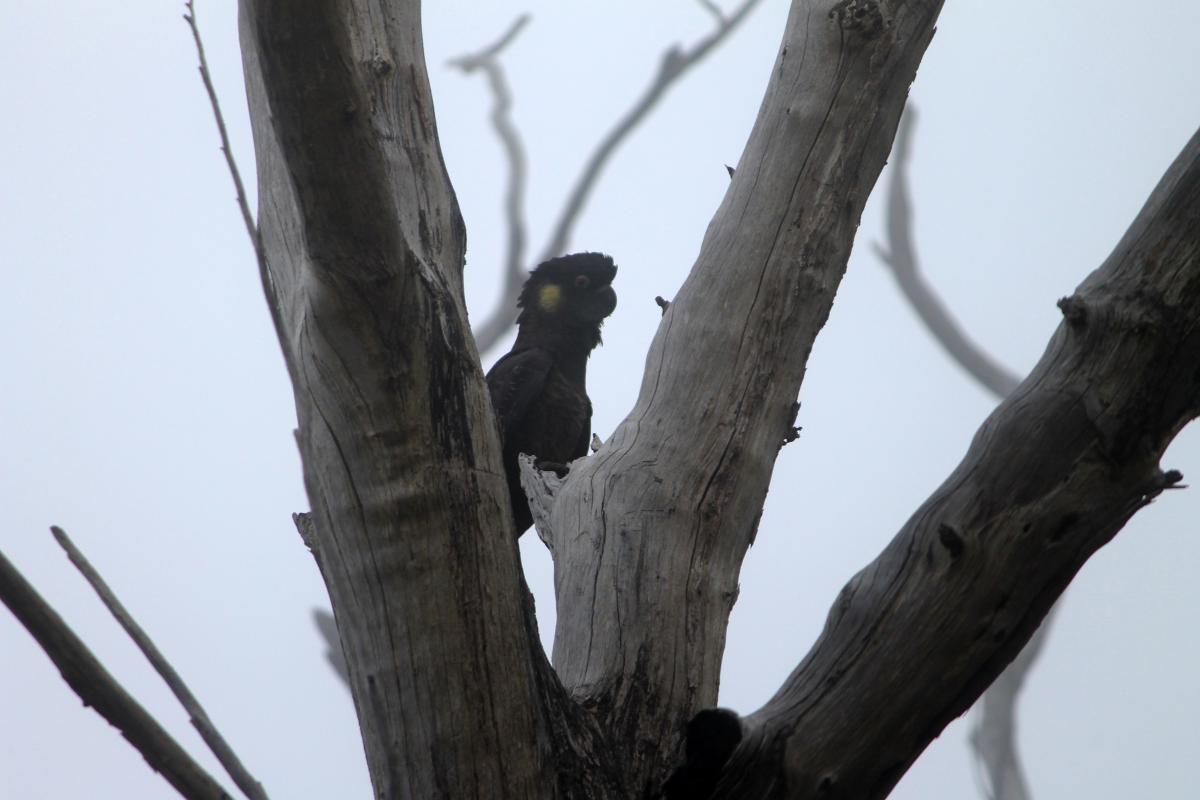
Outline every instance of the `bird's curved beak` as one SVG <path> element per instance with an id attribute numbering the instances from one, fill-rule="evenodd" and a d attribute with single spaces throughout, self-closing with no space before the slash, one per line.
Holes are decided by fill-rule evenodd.
<path id="1" fill-rule="evenodd" d="M 604 301 L 602 319 L 610 315 L 615 309 L 617 302 L 617 297 L 615 291 L 611 285 L 596 293 L 598 298 Z"/>

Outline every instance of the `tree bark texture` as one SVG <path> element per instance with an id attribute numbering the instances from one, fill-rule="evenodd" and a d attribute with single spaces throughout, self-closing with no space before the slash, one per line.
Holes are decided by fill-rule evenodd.
<path id="1" fill-rule="evenodd" d="M 570 772 L 553 760 L 549 718 L 557 714 L 552 677 L 537 639 L 522 582 L 497 434 L 466 316 L 462 288 L 464 229 L 438 144 L 421 38 L 419 4 L 362 0 L 246 0 L 240 5 L 243 53 L 257 156 L 260 226 L 286 337 L 282 343 L 294 384 L 306 488 L 312 505 L 311 541 L 335 610 L 375 794 L 380 798 L 550 797 L 547 775 Z"/>
<path id="2" fill-rule="evenodd" d="M 755 534 L 777 453 L 794 423 L 794 405 L 814 339 L 828 316 L 865 203 L 890 150 L 907 91 L 930 38 L 941 2 L 795 2 L 752 135 L 688 279 L 666 311 L 652 345 L 637 405 L 595 456 L 575 465 L 554 505 L 546 533 L 555 556 L 558 618 L 552 661 L 567 689 L 628 747 L 631 772 L 638 792 L 661 782 L 669 766 L 680 759 L 684 724 L 700 709 L 715 705 L 729 613 L 737 596 L 739 568 Z"/>
<path id="3" fill-rule="evenodd" d="M 558 615 L 551 672 L 540 649 L 508 517 L 497 435 L 462 300 L 463 227 L 438 146 L 415 0 L 242 0 L 243 49 L 258 161 L 260 220 L 297 400 L 300 446 L 313 517 L 306 528 L 333 603 L 377 797 L 652 798 L 681 759 L 687 720 L 716 701 L 726 627 L 744 554 L 753 540 L 778 450 L 789 437 L 808 354 L 829 313 L 865 203 L 889 152 L 909 86 L 933 31 L 941 0 L 795 0 L 754 131 L 689 277 L 662 317 L 636 406 L 605 445 L 535 499 L 540 533 L 554 553 Z M 1134 511 L 1178 478 L 1156 467 L 1162 448 L 1196 410 L 1199 358 L 1195 139 L 1107 264 L 1062 305 L 1067 318 L 1039 367 L 983 426 L 963 463 L 877 560 L 846 586 L 812 652 L 768 705 L 740 722 L 744 737 L 717 788 L 720 798 L 883 797 L 946 722 L 967 708 L 1019 649 L 1078 568 Z"/>
<path id="4" fill-rule="evenodd" d="M 1182 476 L 1159 470 L 1159 458 L 1176 433 L 1200 412 L 1200 135 L 1186 145 L 1109 259 L 1060 304 L 1065 318 L 1036 368 L 984 423 L 959 467 L 914 515 L 882 554 L 844 587 L 815 646 L 768 704 L 744 721 L 748 735 L 715 796 L 726 798 L 883 798 L 930 740 L 966 709 L 1017 654 L 1086 559 L 1110 540 L 1132 515 Z"/>

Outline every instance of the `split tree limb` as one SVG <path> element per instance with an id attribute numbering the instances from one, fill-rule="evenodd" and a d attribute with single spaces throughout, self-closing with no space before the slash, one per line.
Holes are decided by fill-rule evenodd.
<path id="1" fill-rule="evenodd" d="M 908 174 L 911 135 L 916 119 L 916 108 L 910 102 L 902 118 L 893 149 L 892 173 L 888 195 L 887 218 L 888 241 L 886 247 L 874 242 L 874 250 L 894 276 L 902 292 L 935 339 L 953 359 L 1001 401 L 1020 383 L 1020 377 L 1006 369 L 966 336 L 934 289 L 922 276 L 916 250 Z M 972 747 L 987 776 L 986 795 L 990 800 L 1027 800 L 1030 796 L 1019 758 L 1016 729 L 1016 706 L 1020 691 L 1042 648 L 1052 624 L 1055 606 L 1047 615 L 1027 646 L 985 693 L 979 704 L 979 716 L 970 738 Z"/>
<path id="2" fill-rule="evenodd" d="M 146 657 L 187 712 L 194 727 L 232 779 L 250 800 L 268 800 L 262 786 L 249 772 L 219 732 L 199 702 L 173 667 L 162 654 L 150 638 L 118 599 L 104 580 L 64 531 L 53 525 L 51 531 L 55 539 L 113 616 Z"/>
<path id="3" fill-rule="evenodd" d="M 122 734 L 156 772 L 160 773 L 187 800 L 230 800 L 230 796 L 111 675 L 62 619 L 23 577 L 4 555 L 0 552 L 0 598 L 30 633 L 58 668 L 63 678 L 87 706 L 91 706 Z"/>
<path id="4" fill-rule="evenodd" d="M 531 20 L 528 15 L 521 15 L 496 42 L 478 52 L 451 60 L 450 64 L 468 73 L 481 69 L 487 78 L 493 98 L 491 121 L 505 153 L 508 165 L 508 180 L 505 192 L 504 213 L 508 233 L 501 291 L 493 311 L 474 330 L 475 346 L 482 353 L 494 346 L 513 326 L 516 316 L 515 304 L 527 274 L 524 258 L 527 226 L 524 217 L 524 197 L 528 171 L 527 160 L 521 140 L 511 118 L 512 94 L 499 56 Z M 672 84 L 722 42 L 761 0 L 746 0 L 728 17 L 712 3 L 701 2 L 718 23 L 715 31 L 682 54 L 676 46 L 664 53 L 660 69 L 650 87 L 605 137 L 589 159 L 569 194 L 569 198 L 538 261 L 554 257 L 567 249 L 571 232 L 582 213 L 587 199 L 606 165 L 619 146 L 656 105 Z M 337 626 L 317 625 L 329 653 L 340 653 L 340 642 L 329 635 Z M 347 678 L 335 659 L 327 655 L 340 678 Z M 665 312 L 665 301 L 655 298 Z M 313 610 L 318 619 L 323 611 Z"/>
<path id="5" fill-rule="evenodd" d="M 691 68 L 701 61 L 733 32 L 761 0 L 744 0 L 732 13 L 714 15 L 716 26 L 711 33 L 686 50 L 674 45 L 662 55 L 659 68 L 648 88 L 600 141 L 570 190 L 549 237 L 538 258 L 538 263 L 562 254 L 568 249 L 573 231 L 603 170 L 617 149 L 655 107 L 668 90 Z M 510 205 L 506 203 L 510 236 L 505 280 L 493 311 L 476 327 L 475 340 L 480 353 L 486 351 L 511 329 L 516 317 L 515 305 L 526 274 L 523 263 L 514 272 L 511 257 L 515 247 L 511 239 L 513 229 L 524 230 L 523 222 L 518 225 L 513 219 Z M 492 57 L 524 22 L 522 17 L 499 43 L 484 51 L 489 68 L 488 75 L 499 110 L 506 97 L 497 91 L 492 71 L 503 77 L 500 66 Z M 510 161 L 510 201 L 514 176 L 525 169 L 523 162 L 514 161 L 511 145 L 505 142 L 505 149 Z M 508 134 L 515 137 L 515 129 L 506 134 L 500 131 L 494 113 L 493 119 L 503 142 Z M 713 4 L 701 2 L 712 13 Z"/>

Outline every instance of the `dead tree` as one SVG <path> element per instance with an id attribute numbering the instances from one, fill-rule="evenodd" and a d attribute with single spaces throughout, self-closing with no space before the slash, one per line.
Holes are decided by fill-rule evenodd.
<path id="1" fill-rule="evenodd" d="M 243 49 L 257 155 L 264 282 L 295 391 L 305 480 L 312 509 L 301 526 L 329 588 L 377 797 L 652 798 L 684 761 L 687 723 L 715 703 L 726 627 L 742 559 L 754 536 L 777 453 L 793 431 L 795 401 L 814 340 L 828 316 L 864 205 L 889 152 L 908 89 L 941 10 L 939 0 L 795 0 L 753 133 L 688 279 L 664 310 L 634 409 L 595 455 L 575 463 L 562 485 L 529 473 L 541 536 L 554 553 L 558 612 L 552 667 L 540 646 L 511 528 L 498 440 L 462 298 L 464 229 L 439 150 L 416 1 L 243 0 Z M 966 709 L 1017 654 L 1081 565 L 1137 511 L 1182 476 L 1158 467 L 1163 449 L 1200 407 L 1200 134 L 1187 144 L 1109 259 L 1060 304 L 1065 318 L 1039 364 L 984 423 L 963 461 L 877 558 L 846 585 L 811 651 L 762 709 L 734 721 L 735 750 L 692 795 L 726 798 L 884 797 L 941 728 Z M 685 749 L 706 750 L 700 734 Z"/>
<path id="2" fill-rule="evenodd" d="M 551 669 L 539 648 L 506 515 L 497 444 L 462 299 L 463 228 L 438 150 L 416 4 L 249 1 L 243 4 L 243 41 L 258 157 L 261 229 L 295 386 L 315 551 L 337 615 L 374 786 L 379 796 L 625 797 L 652 794 L 682 758 L 684 726 L 696 712 L 714 704 L 727 616 L 813 340 L 827 316 L 863 206 L 888 153 L 909 84 L 933 30 L 940 3 L 796 2 L 753 134 L 692 272 L 660 322 L 638 404 L 598 454 L 576 465 L 554 498 L 542 531 L 555 556 L 558 621 Z M 771 702 L 742 721 L 745 736 L 715 791 L 721 797 L 884 796 L 940 728 L 966 709 L 1018 650 L 1076 571 L 1135 511 L 1179 478 L 1158 469 L 1158 457 L 1175 432 L 1196 413 L 1196 364 L 1197 141 L 1191 142 L 1107 263 L 1061 304 L 1066 318 L 1040 365 L 983 426 L 964 462 L 888 546 L 836 599 L 825 633 Z"/>

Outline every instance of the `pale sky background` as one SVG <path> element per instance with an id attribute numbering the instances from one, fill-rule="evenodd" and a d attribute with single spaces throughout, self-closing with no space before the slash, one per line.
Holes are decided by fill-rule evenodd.
<path id="1" fill-rule="evenodd" d="M 46 527 L 64 525 L 190 683 L 224 733 L 274 798 L 369 798 L 370 792 L 350 699 L 325 663 L 309 611 L 327 603 L 318 572 L 291 525 L 290 512 L 307 509 L 293 437 L 293 403 L 178 2 L 0 0 L 0 341 L 5 342 L 0 410 L 0 548 L 62 613 L 120 680 L 229 786 L 168 693 L 55 546 Z M 1200 121 L 1200 5 L 1191 0 L 950 2 L 911 93 L 922 113 L 913 148 L 918 244 L 927 272 L 974 337 L 1017 372 L 1030 369 L 1060 318 L 1054 304 L 1103 260 Z M 878 552 L 957 462 L 993 401 L 933 345 L 869 248 L 881 231 L 879 191 L 868 208 L 830 323 L 818 340 L 801 396 L 803 437 L 782 451 L 757 541 L 747 557 L 729 637 L 720 702 L 748 714 L 765 701 L 811 645 L 840 586 Z M 1071 589 L 1021 707 L 1021 746 L 1036 797 L 1042 798 L 1197 798 L 1200 632 L 1196 628 L 1199 501 L 1195 489 L 1164 495 L 1086 565 Z M 593 143 L 648 82 L 666 45 L 699 38 L 712 22 L 696 2 L 523 3 L 427 3 L 426 44 L 444 152 L 469 229 L 468 292 L 475 320 L 489 311 L 502 249 L 500 152 L 488 128 L 484 83 L 446 69 L 446 59 L 490 42 L 521 12 L 535 18 L 504 58 L 517 96 L 516 119 L 533 160 L 528 209 L 534 253 Z M 571 246 L 614 255 L 620 304 L 591 363 L 597 432 L 606 437 L 632 405 L 659 313 L 652 297 L 673 295 L 690 266 L 750 130 L 778 45 L 788 3 L 768 0 L 737 34 L 679 85 L 611 165 Z M 110 726 L 80 703 L 22 627 L 0 610 L 0 798 L 174 798 L 173 791 Z M 254 186 L 233 0 L 200 0 L 199 16 L 239 160 Z M 892 795 L 903 800 L 978 798 L 962 719 L 931 746 Z M 549 561 L 532 535 L 523 545 L 544 631 L 553 628 Z M 1185 430 L 1163 464 L 1200 478 L 1200 432 Z"/>

